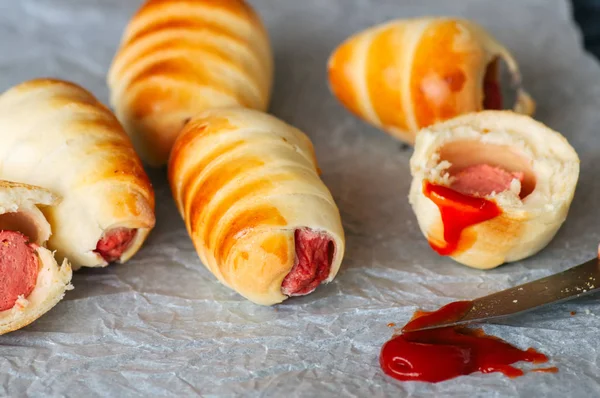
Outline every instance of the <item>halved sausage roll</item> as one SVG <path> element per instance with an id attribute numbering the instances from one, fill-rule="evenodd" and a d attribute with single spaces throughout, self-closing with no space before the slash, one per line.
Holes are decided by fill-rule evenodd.
<path id="1" fill-rule="evenodd" d="M 413 178 L 409 198 L 421 229 L 433 248 L 440 254 L 450 256 L 458 262 L 472 267 L 486 269 L 528 257 L 540 251 L 550 242 L 565 220 L 575 192 L 579 174 L 579 159 L 576 152 L 562 135 L 530 117 L 507 111 L 485 111 L 458 117 L 422 130 L 417 137 L 414 154 L 411 159 L 411 171 Z"/>
<path id="2" fill-rule="evenodd" d="M 70 265 L 65 259 L 60 267 L 50 251 L 42 246 L 51 234 L 51 228 L 38 206 L 50 206 L 58 203 L 58 197 L 46 190 L 38 187 L 4 181 L 0 181 L 0 335 L 19 329 L 33 322 L 52 308 L 63 298 L 65 291 L 72 288 L 70 284 L 72 273 Z"/>
<path id="3" fill-rule="evenodd" d="M 257 14 L 244 0 L 147 0 L 131 20 L 123 35 L 121 44 L 109 71 L 108 82 L 111 92 L 111 103 L 143 160 L 154 167 L 166 164 L 173 142 L 187 120 L 199 111 L 226 106 L 242 106 L 263 111 L 267 109 L 271 92 L 273 65 L 271 49 L 267 32 Z"/>
<path id="4" fill-rule="evenodd" d="M 353 113 L 401 140 L 413 145 L 418 129 L 466 113 L 488 109 L 503 109 L 503 101 L 499 78 L 499 59 L 506 62 L 518 91 L 517 99 L 514 109 L 520 113 L 533 114 L 535 103 L 521 87 L 521 77 L 517 63 L 509 51 L 480 26 L 473 22 L 462 19 L 437 17 L 397 20 L 379 25 L 358 33 L 349 38 L 334 51 L 329 60 L 329 82 L 334 95 Z"/>
<path id="5" fill-rule="evenodd" d="M 61 196 L 63 200 L 57 205 L 43 209 L 53 231 L 47 246 L 56 251 L 58 259 L 68 258 L 74 268 L 104 266 L 113 261 L 125 262 L 139 250 L 155 223 L 153 189 L 131 142 L 114 116 L 87 91 L 71 83 L 57 80 L 41 79 L 22 83 L 0 95 L 0 157 L 3 178 L 47 188 Z"/>
<path id="6" fill-rule="evenodd" d="M 338 272 L 344 252 L 344 234 L 338 209 L 329 191 L 319 177 L 312 143 L 305 134 L 272 116 L 256 111 L 239 108 L 206 111 L 189 122 L 174 145 L 169 164 L 169 178 L 175 200 L 201 260 L 220 281 L 255 303 L 266 305 L 278 303 L 290 296 L 309 294 L 322 282 L 330 282 Z"/>

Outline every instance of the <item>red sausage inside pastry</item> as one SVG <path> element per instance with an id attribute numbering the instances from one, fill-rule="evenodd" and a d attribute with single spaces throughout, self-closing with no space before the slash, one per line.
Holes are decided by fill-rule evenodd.
<path id="1" fill-rule="evenodd" d="M 27 297 L 33 290 L 36 284 L 39 268 L 39 259 L 35 251 L 36 245 L 29 242 L 28 238 L 19 232 L 11 231 L 0 231 L 0 311 L 4 311 L 12 308 L 20 296 Z"/>
<path id="2" fill-rule="evenodd" d="M 117 261 L 128 248 L 136 235 L 137 229 L 117 228 L 107 232 L 98 243 L 95 251 L 101 255 L 105 261 L 110 262 Z"/>
<path id="3" fill-rule="evenodd" d="M 483 197 L 488 196 L 495 192 L 496 194 L 513 189 L 523 199 L 529 195 L 536 187 L 536 178 L 527 159 L 510 147 L 503 145 L 498 145 L 470 140 L 457 140 L 443 145 L 439 151 L 441 160 L 448 161 L 452 165 L 448 171 L 452 179 L 450 188 L 465 195 Z M 512 186 L 513 182 L 519 181 L 519 186 Z"/>
<path id="4" fill-rule="evenodd" d="M 410 160 L 412 180 L 409 200 L 414 211 L 421 231 L 439 254 L 451 257 L 458 262 L 474 268 L 487 269 L 526 258 L 539 252 L 551 241 L 567 216 L 579 176 L 579 157 L 564 136 L 532 118 L 509 111 L 482 111 L 461 116 L 422 129 L 417 136 L 414 153 Z"/>
<path id="5" fill-rule="evenodd" d="M 1 131 L 0 157 L 2 161 L 2 178 L 42 187 L 62 198 L 56 204 L 45 209 L 44 216 L 52 231 L 43 245 L 53 252 L 59 262 L 66 259 L 76 267 L 102 267 L 115 260 L 125 263 L 138 251 L 155 223 L 153 188 L 140 160 L 135 152 L 131 141 L 113 114 L 88 91 L 68 81 L 49 79 L 35 79 L 20 84 L 2 93 L 0 103 L 0 119 L 5 127 Z M 47 125 L 41 141 L 39 135 L 31 133 Z M 18 229 L 33 241 L 41 243 L 27 231 Z M 15 230 L 2 225 L 0 229 Z M 4 214 L 2 224 L 8 221 Z"/>
<path id="6" fill-rule="evenodd" d="M 524 179 L 524 172 L 511 172 L 499 167 L 486 164 L 477 164 L 466 168 L 460 171 L 455 176 L 450 188 L 467 195 L 479 196 L 481 197 L 506 191 L 510 189 L 512 181 L 516 179 L 523 183 Z"/>
<path id="7" fill-rule="evenodd" d="M 315 290 L 317 286 L 327 278 L 330 272 L 331 264 L 334 254 L 334 242 L 327 234 L 316 232 L 307 228 L 295 230 L 296 263 L 290 272 L 283 281 L 282 286 L 282 293 L 289 296 L 302 295 L 307 294 Z"/>
<path id="8" fill-rule="evenodd" d="M 257 304 L 266 305 L 277 304 L 292 296 L 309 294 L 320 284 L 332 281 L 340 267 L 344 251 L 344 233 L 339 212 L 333 197 L 319 176 L 314 149 L 308 137 L 297 129 L 268 114 L 241 108 L 218 108 L 200 114 L 187 123 L 177 140 L 173 149 L 169 166 L 169 178 L 175 200 L 200 258 L 209 270 L 223 283 Z"/>
<path id="9" fill-rule="evenodd" d="M 7 181 L 0 180 L 0 335 L 12 332 L 30 324 L 55 306 L 63 297 L 66 291 L 72 288 L 70 284 L 72 273 L 71 266 L 66 260 L 60 265 L 55 261 L 53 252 L 43 247 L 51 233 L 50 225 L 38 205 L 47 209 L 59 202 L 60 198 L 52 192 L 39 187 Z"/>

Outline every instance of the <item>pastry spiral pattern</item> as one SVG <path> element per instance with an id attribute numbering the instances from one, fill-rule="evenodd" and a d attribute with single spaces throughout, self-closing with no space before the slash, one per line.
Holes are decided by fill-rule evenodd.
<path id="1" fill-rule="evenodd" d="M 134 16 L 126 28 L 108 75 L 108 82 L 111 93 L 110 100 L 119 119 L 132 139 L 140 156 L 150 165 L 159 166 L 167 162 L 171 146 L 187 120 L 200 111 L 219 107 L 240 106 L 261 110 L 267 110 L 270 98 L 273 70 L 273 63 L 269 37 L 260 19 L 253 9 L 243 0 L 148 0 Z"/>
<path id="2" fill-rule="evenodd" d="M 155 223 L 153 189 L 130 140 L 113 114 L 86 90 L 70 82 L 50 79 L 37 79 L 17 85 L 0 95 L 0 174 L 3 179 L 44 187 L 63 198 L 57 205 L 43 209 L 53 230 L 48 242 L 48 248 L 56 251 L 58 259 L 68 258 L 74 268 L 104 266 L 113 261 L 126 262 L 139 250 Z"/>
<path id="3" fill-rule="evenodd" d="M 520 113 L 533 114 L 535 103 L 521 87 L 521 77 L 517 63 L 508 50 L 480 26 L 469 20 L 439 17 L 396 20 L 367 29 L 352 36 L 335 49 L 330 58 L 328 66 L 330 87 L 333 93 L 346 108 L 369 123 L 410 144 L 414 143 L 416 133 L 422 128 L 463 114 L 488 109 L 503 109 L 504 105 L 499 80 L 499 59 L 505 60 L 518 92 L 514 110 Z"/>
<path id="4" fill-rule="evenodd" d="M 310 293 L 322 282 L 329 282 L 334 278 L 340 266 L 344 251 L 344 234 L 338 209 L 329 191 L 319 177 L 312 143 L 305 134 L 272 116 L 256 111 L 239 108 L 206 111 L 189 122 L 174 145 L 169 164 L 169 178 L 174 198 L 202 262 L 223 283 L 254 302 L 265 305 L 277 304 L 290 296 Z"/>

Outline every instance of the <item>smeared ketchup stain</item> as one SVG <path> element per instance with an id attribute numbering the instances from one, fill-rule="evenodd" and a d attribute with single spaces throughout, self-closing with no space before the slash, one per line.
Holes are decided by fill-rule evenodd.
<path id="1" fill-rule="evenodd" d="M 432 312 L 416 311 L 413 319 L 402 328 L 402 332 L 408 332 L 442 322 L 454 322 L 463 318 L 473 306 L 473 301 L 456 301 L 458 302 L 453 302 L 441 308 L 437 311 Z"/>
<path id="2" fill-rule="evenodd" d="M 471 301 L 461 301 L 449 304 L 434 312 L 417 311 L 410 322 L 403 328 L 403 332 L 383 345 L 380 355 L 380 366 L 387 375 L 402 381 L 438 382 L 477 372 L 488 373 L 499 372 L 511 378 L 522 376 L 525 372 L 511 365 L 517 362 L 526 361 L 536 364 L 548 362 L 547 357 L 533 349 L 522 350 L 496 337 L 485 334 L 482 329 L 475 329 L 458 326 L 416 331 L 409 331 L 443 321 L 457 321 L 473 306 Z M 535 372 L 557 372 L 558 368 L 538 368 Z"/>
<path id="3" fill-rule="evenodd" d="M 550 367 L 546 368 L 542 368 L 532 369 L 531 372 L 546 373 L 558 373 L 559 369 L 556 367 Z"/>
<path id="4" fill-rule="evenodd" d="M 458 248 L 461 235 L 464 229 L 474 225 L 494 218 L 502 214 L 502 210 L 497 206 L 495 202 L 482 198 L 465 195 L 445 186 L 433 184 L 428 181 L 424 181 L 423 188 L 424 195 L 436 204 L 439 208 L 444 229 L 444 239 L 445 243 L 441 245 L 429 238 L 429 245 L 439 254 L 445 256 L 453 254 Z"/>

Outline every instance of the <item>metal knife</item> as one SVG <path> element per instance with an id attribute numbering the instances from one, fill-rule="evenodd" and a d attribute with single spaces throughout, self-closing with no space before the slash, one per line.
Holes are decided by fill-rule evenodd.
<path id="1" fill-rule="evenodd" d="M 600 259 L 595 258 L 586 262 L 556 274 L 495 293 L 473 300 L 471 307 L 454 319 L 430 322 L 425 326 L 410 328 L 410 332 L 471 323 L 480 323 L 524 313 L 544 306 L 574 299 L 600 291 Z"/>

